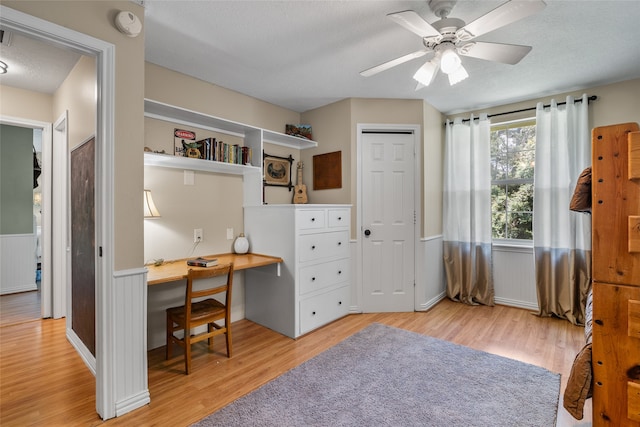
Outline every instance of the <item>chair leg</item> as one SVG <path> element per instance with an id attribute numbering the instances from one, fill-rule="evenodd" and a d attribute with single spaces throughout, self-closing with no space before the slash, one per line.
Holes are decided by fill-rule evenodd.
<path id="1" fill-rule="evenodd" d="M 170 359 L 172 354 L 172 348 L 173 322 L 167 314 L 166 327 L 166 355 L 165 353 L 166 360 Z"/>
<path id="2" fill-rule="evenodd" d="M 208 343 L 210 351 L 211 350 L 213 350 L 214 337 L 212 336 L 211 335 L 208 339 Z M 213 323 L 208 323 L 208 332 L 210 333 L 215 329 Z"/>
<path id="3" fill-rule="evenodd" d="M 185 327 L 184 334 L 185 332 L 184 339 L 184 347 L 185 367 L 185 371 L 187 375 L 189 375 L 191 366 L 191 349 L 190 330 L 186 328 Z"/>
<path id="4" fill-rule="evenodd" d="M 226 326 L 226 333 L 225 331 L 226 340 L 227 352 L 228 358 L 232 358 L 232 345 L 231 330 L 229 326 Z"/>

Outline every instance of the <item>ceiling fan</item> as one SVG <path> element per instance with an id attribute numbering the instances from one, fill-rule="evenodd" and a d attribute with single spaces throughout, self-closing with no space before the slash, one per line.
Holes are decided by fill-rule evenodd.
<path id="1" fill-rule="evenodd" d="M 531 46 L 471 41 L 477 37 L 507 25 L 538 12 L 547 5 L 541 0 L 510 0 L 468 24 L 460 19 L 447 17 L 458 0 L 429 0 L 430 10 L 441 19 L 430 24 L 414 11 L 410 10 L 392 13 L 387 16 L 395 22 L 422 38 L 424 48 L 360 72 L 361 76 L 368 77 L 414 59 L 432 54 L 432 58 L 419 68 L 413 77 L 418 83 L 415 90 L 428 86 L 434 79 L 439 69 L 447 75 L 451 86 L 467 78 L 468 74 L 463 66 L 459 55 L 508 64 L 516 64 L 530 52 Z"/>

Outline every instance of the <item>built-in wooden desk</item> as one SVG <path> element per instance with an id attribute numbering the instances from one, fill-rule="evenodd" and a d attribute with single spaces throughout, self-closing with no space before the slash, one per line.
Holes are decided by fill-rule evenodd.
<path id="1" fill-rule="evenodd" d="M 277 275 L 281 274 L 279 268 L 284 259 L 267 255 L 250 253 L 246 254 L 240 254 L 226 253 L 220 254 L 203 256 L 202 258 L 214 258 L 218 259 L 218 264 L 234 263 L 234 271 L 266 266 L 275 264 L 277 269 Z M 191 267 L 186 264 L 187 259 L 179 259 L 181 260 L 166 261 L 161 265 L 157 266 L 152 264 L 147 266 L 148 270 L 147 277 L 147 282 L 148 286 L 164 283 L 183 280 L 187 277 L 188 268 L 200 268 L 198 267 Z"/>

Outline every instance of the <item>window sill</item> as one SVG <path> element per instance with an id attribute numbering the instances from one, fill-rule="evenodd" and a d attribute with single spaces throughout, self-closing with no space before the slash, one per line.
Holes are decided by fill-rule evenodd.
<path id="1" fill-rule="evenodd" d="M 497 251 L 510 252 L 533 253 L 533 241 L 529 240 L 492 240 L 492 249 Z"/>

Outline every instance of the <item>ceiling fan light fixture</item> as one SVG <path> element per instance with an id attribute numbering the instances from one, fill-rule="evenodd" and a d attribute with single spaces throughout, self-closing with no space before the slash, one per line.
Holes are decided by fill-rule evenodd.
<path id="1" fill-rule="evenodd" d="M 449 74 L 456 72 L 461 66 L 461 59 L 452 49 L 448 49 L 443 52 L 441 57 L 440 66 L 444 73 Z"/>
<path id="2" fill-rule="evenodd" d="M 421 67 L 417 70 L 413 77 L 417 81 L 424 86 L 429 86 L 433 80 L 436 74 L 437 70 L 437 64 L 433 63 L 432 61 L 428 61 Z"/>
<path id="3" fill-rule="evenodd" d="M 469 77 L 468 73 L 467 72 L 463 66 L 459 66 L 457 70 L 453 72 L 448 74 L 449 81 L 450 85 L 453 85 Z"/>

